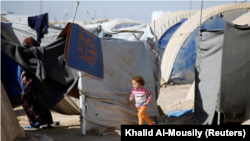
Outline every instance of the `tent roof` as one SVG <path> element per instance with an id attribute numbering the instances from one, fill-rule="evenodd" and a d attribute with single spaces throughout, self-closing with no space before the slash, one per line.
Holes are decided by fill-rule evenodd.
<path id="1" fill-rule="evenodd" d="M 233 23 L 239 25 L 248 25 L 246 24 L 250 25 L 250 12 L 246 13 L 243 15 L 234 20 Z"/>
<path id="2" fill-rule="evenodd" d="M 1 17 L 1 21 L 8 22 L 8 20 L 2 16 Z"/>
<path id="3" fill-rule="evenodd" d="M 188 37 L 190 36 L 193 31 L 199 27 L 200 23 L 200 18 L 201 12 L 198 12 L 186 21 L 183 25 L 179 27 L 175 33 L 172 36 L 176 38 L 171 38 L 168 43 L 165 51 L 163 55 L 161 69 L 162 73 L 162 77 L 161 82 L 162 84 L 166 83 L 169 79 L 170 78 L 173 66 L 179 50 Z M 234 4 L 220 5 L 207 8 L 202 11 L 202 19 L 201 23 L 203 23 L 212 17 L 216 15 L 227 11 L 241 9 L 245 9 L 250 8 L 250 3 L 232 3 Z"/>
<path id="4" fill-rule="evenodd" d="M 3 33 L 3 31 L 11 38 L 13 38 L 13 35 L 14 33 L 19 41 L 19 43 L 18 44 L 22 43 L 24 39 L 31 36 L 32 37 L 35 39 L 37 38 L 37 34 L 35 30 L 31 29 L 28 25 L 27 20 L 28 16 L 24 15 L 7 15 L 5 19 L 9 21 L 10 22 L 7 22 L 1 21 L 1 29 Z M 58 36 L 62 29 L 58 27 L 50 26 L 49 26 L 47 34 L 44 34 L 44 38 L 42 38 L 41 42 L 41 46 L 44 46 L 56 40 L 57 36 Z M 15 43 L 17 43 L 16 41 Z"/>
<path id="5" fill-rule="evenodd" d="M 95 24 L 91 24 L 83 26 L 83 27 L 87 29 L 91 28 L 95 28 L 99 26 L 100 25 L 103 27 L 105 27 L 111 30 L 112 28 L 119 24 L 124 23 L 128 23 L 135 24 L 133 23 L 138 24 L 144 24 L 141 22 L 129 19 L 114 19 L 107 22 L 105 22 L 101 24 L 99 23 Z"/>
<path id="6" fill-rule="evenodd" d="M 173 26 L 180 22 L 182 19 L 189 18 L 194 15 L 194 14 L 198 12 L 197 10 L 187 10 L 185 11 L 180 11 L 169 13 L 164 14 L 162 17 L 155 21 L 155 25 L 154 26 L 154 22 L 153 21 L 150 25 L 153 30 L 155 30 L 155 32 L 155 33 L 159 40 L 161 37 L 165 32 L 166 31 Z M 153 28 L 155 27 L 155 29 Z"/>

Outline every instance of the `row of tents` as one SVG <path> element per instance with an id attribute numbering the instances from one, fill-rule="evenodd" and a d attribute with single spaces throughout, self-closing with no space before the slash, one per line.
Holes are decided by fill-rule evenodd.
<path id="1" fill-rule="evenodd" d="M 161 51 L 157 48 L 157 42 L 150 26 L 145 24 L 124 28 L 120 28 L 114 31 L 108 28 L 96 26 L 92 27 L 82 27 L 76 24 L 71 23 L 63 29 L 55 27 L 49 27 L 48 33 L 42 38 L 41 47 L 35 48 L 25 49 L 21 44 L 24 39 L 31 36 L 36 39 L 36 32 L 29 28 L 24 17 L 21 23 L 10 21 L 2 18 L 1 25 L 2 34 L 1 49 L 3 55 L 1 61 L 6 63 L 1 65 L 7 72 L 1 72 L 3 76 L 8 76 L 8 71 L 12 70 L 16 77 L 12 78 L 12 82 L 2 79 L 2 82 L 9 96 L 15 94 L 21 96 L 20 72 L 19 68 L 23 67 L 36 74 L 37 87 L 39 91 L 37 94 L 39 98 L 40 109 L 53 109 L 61 113 L 68 114 L 74 114 L 79 115 L 84 126 L 82 129 L 86 131 L 102 127 L 115 127 L 120 130 L 120 124 L 137 124 L 137 112 L 134 106 L 134 103 L 129 101 L 130 92 L 132 91 L 131 78 L 136 75 L 140 75 L 144 77 L 146 82 L 146 87 L 150 89 L 155 94 L 153 99 L 152 104 L 148 110 L 148 115 L 153 118 L 159 116 L 157 100 L 160 89 L 160 62 L 162 55 Z M 91 71 L 95 71 L 94 67 L 88 67 L 89 72 L 81 71 L 69 67 L 67 63 L 74 62 L 70 57 L 68 61 L 65 57 L 65 53 L 70 55 L 71 52 L 67 52 L 66 45 L 70 48 L 75 46 L 68 43 L 70 39 L 77 39 L 78 34 L 72 34 L 75 30 L 85 34 L 83 40 L 85 42 L 92 41 L 91 37 L 98 40 L 91 43 L 86 50 L 97 47 L 97 41 L 99 42 L 101 48 L 101 52 L 95 52 L 101 60 L 102 72 L 102 78 L 97 79 L 91 75 Z M 8 129 L 17 127 L 11 125 L 7 128 L 2 126 L 6 137 L 11 131 Z M 87 62 L 82 61 L 78 66 L 83 67 Z M 33 68 L 28 67 L 32 61 Z M 89 54 L 91 59 L 94 50 Z M 70 26 L 74 27 L 72 30 L 67 28 Z M 8 61 L 12 61 L 13 68 Z M 27 52 L 29 57 L 24 57 Z M 80 99 L 84 95 L 84 100 Z M 14 116 L 11 120 L 16 120 Z M 14 87 L 17 91 L 13 92 Z M 84 40 L 86 37 L 89 40 Z"/>
<path id="2" fill-rule="evenodd" d="M 215 63 L 212 61 L 205 63 L 206 67 L 202 69 L 196 69 L 202 66 L 201 64 L 197 65 L 197 58 L 205 60 L 206 58 L 198 56 L 197 51 L 201 50 L 201 53 L 209 49 L 199 49 L 198 46 L 204 45 L 202 38 L 220 35 L 218 42 L 221 46 L 218 49 L 222 49 L 223 44 L 227 43 L 222 37 L 226 38 L 229 35 L 224 32 L 225 27 L 231 30 L 229 23 L 248 24 L 250 6 L 249 2 L 240 4 L 234 4 L 222 5 L 208 8 L 201 11 L 182 11 L 169 13 L 164 16 L 150 25 L 146 24 L 133 23 L 139 25 L 130 27 L 127 23 L 124 28 L 112 29 L 117 26 L 104 27 L 105 24 L 82 27 L 100 39 L 103 56 L 103 68 L 104 80 L 96 79 L 83 72 L 68 68 L 73 75 L 73 79 L 79 77 L 77 83 L 73 83 L 60 97 L 50 103 L 42 102 L 45 106 L 52 108 L 61 113 L 68 114 L 83 114 L 80 110 L 82 106 L 87 114 L 84 117 L 87 130 L 103 126 L 119 128 L 120 124 L 133 124 L 137 123 L 136 111 L 133 104 L 128 101 L 129 92 L 131 88 L 130 78 L 134 75 L 140 74 L 146 78 L 147 87 L 155 93 L 155 96 L 151 107 L 148 111 L 150 117 L 155 117 L 159 116 L 159 111 L 157 105 L 157 100 L 161 85 L 171 82 L 178 84 L 193 84 L 191 94 L 194 95 L 195 107 L 195 113 L 194 120 L 200 124 L 211 124 L 216 110 L 220 112 L 229 113 L 225 117 L 245 120 L 249 118 L 246 107 L 249 107 L 246 98 L 248 90 L 246 87 L 242 88 L 241 96 L 237 96 L 242 103 L 236 101 L 233 106 L 241 105 L 240 108 L 229 108 L 233 110 L 225 111 L 225 107 L 231 106 L 226 98 L 225 90 L 229 87 L 219 80 L 214 78 L 222 78 L 219 69 L 220 64 L 215 64 L 214 69 L 217 69 L 214 74 L 206 68 L 212 68 L 208 65 Z M 3 49 L 4 46 L 14 49 L 18 46 L 21 47 L 21 43 L 27 37 L 31 37 L 36 38 L 36 32 L 27 26 L 27 18 L 18 19 L 19 22 L 12 19 L 5 19 L 1 16 L 1 32 L 2 40 L 1 65 L 7 72 L 1 71 L 1 81 L 10 99 L 12 94 L 21 96 L 20 73 L 20 67 L 21 63 L 17 60 L 13 61 L 13 56 L 4 54 L 8 48 Z M 59 38 L 58 34 L 62 33 L 63 29 L 55 27 L 49 27 L 49 30 L 42 40 L 41 47 L 45 51 L 53 46 L 63 52 L 67 39 Z M 12 80 L 4 78 L 11 71 L 15 77 Z M 209 41 L 207 46 L 211 46 L 211 52 L 218 50 Z M 221 93 L 220 89 L 224 90 L 220 98 L 222 105 L 218 103 L 218 93 Z M 57 81 L 57 76 L 48 75 L 47 78 Z M 237 92 L 233 90 L 229 99 L 233 99 Z M 247 84 L 247 80 L 242 84 L 232 88 L 236 89 Z M 85 97 L 84 101 L 80 100 L 79 93 Z M 206 78 L 198 77 L 205 72 Z M 248 76 L 247 71 L 240 75 Z M 76 90 L 73 94 L 68 91 Z M 234 31 L 229 33 L 234 36 Z M 48 95 L 42 95 L 48 99 Z M 235 111 L 242 111 L 236 114 Z M 31 52 L 36 55 L 31 48 Z M 236 79 L 240 81 L 240 77 Z M 245 98 L 244 102 L 241 101 Z"/>
<path id="3" fill-rule="evenodd" d="M 216 118 L 219 125 L 221 121 L 220 117 L 223 116 L 223 122 L 234 121 L 242 122 L 249 119 L 249 94 L 246 69 L 247 70 L 248 62 L 247 56 L 243 54 L 248 52 L 247 47 L 249 43 L 250 3 L 242 3 L 240 4 L 232 4 L 216 6 L 205 9 L 201 11 L 182 11 L 187 14 L 184 18 L 184 14 L 180 12 L 165 14 L 167 15 L 161 18 L 169 17 L 169 21 L 164 24 L 156 21 L 150 25 L 155 27 L 155 32 L 159 39 L 159 48 L 164 52 L 161 64 L 161 71 L 162 75 L 161 80 L 161 85 L 170 83 L 179 84 L 192 84 L 187 97 L 193 99 L 195 103 L 195 110 L 193 120 L 199 124 L 213 124 Z M 171 27 L 168 26 L 177 19 L 179 19 L 178 23 Z M 194 14 L 188 18 L 186 17 L 190 14 Z M 169 29 L 164 32 L 161 29 Z M 244 67 L 245 71 L 241 71 Z M 218 118 L 214 116 L 218 114 Z M 230 67 L 226 64 L 229 63 Z"/>
<path id="4" fill-rule="evenodd" d="M 249 12 L 250 3 L 234 3 L 232 4 L 220 5 L 207 8 L 200 11 L 180 11 L 169 13 L 165 15 L 151 24 L 152 29 L 155 29 L 155 33 L 159 40 L 159 47 L 164 53 L 162 60 L 161 67 L 162 76 L 161 81 L 162 85 L 167 83 L 182 84 L 192 84 L 194 81 L 194 72 L 196 56 L 196 52 L 198 33 L 199 29 L 207 29 L 205 30 L 214 29 L 225 29 L 225 21 L 232 22 L 237 18 Z"/>

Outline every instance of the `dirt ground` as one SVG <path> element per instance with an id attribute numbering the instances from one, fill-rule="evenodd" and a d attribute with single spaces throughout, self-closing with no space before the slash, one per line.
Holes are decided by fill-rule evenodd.
<path id="1" fill-rule="evenodd" d="M 60 125 L 55 127 L 51 129 L 43 129 L 32 131 L 25 130 L 26 138 L 20 139 L 15 140 L 18 141 L 73 141 L 80 141 L 84 140 L 89 141 L 117 141 L 121 140 L 119 135 L 121 135 L 119 130 L 115 130 L 110 134 L 102 136 L 95 133 L 97 132 L 89 132 L 87 135 L 83 136 L 80 135 L 80 123 L 78 115 L 65 115 L 52 111 L 52 116 L 54 121 L 59 121 Z M 178 86 L 172 86 L 165 88 L 161 88 L 157 103 L 160 107 L 165 117 L 169 111 L 176 109 L 194 109 L 194 100 L 186 100 L 186 97 L 191 85 L 180 85 Z M 161 124 L 169 125 L 172 124 L 183 124 L 181 125 L 190 124 L 195 124 L 191 120 L 192 114 L 183 117 L 173 118 L 162 118 L 164 123 L 158 123 Z M 29 124 L 26 116 L 24 111 L 23 111 L 22 107 L 13 108 L 16 114 L 19 121 L 21 128 Z M 241 124 L 244 125 L 250 125 L 250 120 Z"/>

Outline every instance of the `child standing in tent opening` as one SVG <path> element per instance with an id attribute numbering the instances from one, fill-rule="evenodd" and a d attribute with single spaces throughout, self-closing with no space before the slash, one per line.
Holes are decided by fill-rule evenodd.
<path id="1" fill-rule="evenodd" d="M 143 87 L 145 85 L 145 81 L 144 81 L 143 77 L 139 76 L 136 76 L 132 78 L 132 85 L 133 87 L 132 92 L 130 96 L 130 101 L 134 100 L 135 98 L 135 105 L 138 110 L 138 115 L 139 125 L 143 125 L 143 119 L 150 125 L 155 125 L 155 122 L 152 122 L 150 118 L 147 116 L 146 111 L 149 105 L 153 98 L 153 93 L 149 90 L 147 88 Z"/>
<path id="2" fill-rule="evenodd" d="M 50 110 L 44 111 L 42 111 L 38 110 L 37 99 L 36 92 L 38 91 L 33 87 L 34 85 L 34 78 L 36 77 L 35 74 L 32 73 L 27 70 L 24 69 L 21 76 L 22 82 L 23 87 L 24 85 L 24 89 L 22 93 L 21 104 L 26 114 L 29 121 L 30 125 L 29 125 L 23 128 L 30 130 L 34 130 L 39 129 L 40 126 L 43 125 L 47 125 L 46 128 L 50 128 L 53 127 L 49 124 L 53 124 L 53 121 L 52 116 Z M 23 44 L 27 49 L 31 47 L 32 46 L 39 47 L 39 46 L 36 40 L 31 37 L 27 38 L 23 41 Z"/>

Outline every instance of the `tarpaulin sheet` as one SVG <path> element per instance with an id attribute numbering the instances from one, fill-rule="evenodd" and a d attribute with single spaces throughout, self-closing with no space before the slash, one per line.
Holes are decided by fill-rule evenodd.
<path id="1" fill-rule="evenodd" d="M 72 23 L 68 23 L 59 36 L 60 37 L 65 36 L 66 33 L 67 35 L 67 39 L 65 47 L 65 53 L 66 65 L 71 68 L 73 68 L 77 70 L 82 71 L 94 77 L 101 79 L 103 79 L 103 62 L 102 51 L 100 41 L 100 39 L 96 36 L 91 33 L 80 26 L 76 24 Z"/>
<path id="2" fill-rule="evenodd" d="M 225 116 L 225 118 L 230 119 L 246 120 L 250 118 L 250 86 L 249 88 L 250 82 L 250 56 L 249 58 L 250 50 L 249 46 L 250 44 L 250 26 L 237 26 L 227 22 L 226 25 L 223 46 L 222 58 L 221 89 L 219 109 Z"/>
<path id="3" fill-rule="evenodd" d="M 216 110 L 217 102 L 219 91 L 220 84 L 221 62 L 222 51 L 223 41 L 223 30 L 217 30 L 213 31 L 203 31 L 199 39 L 197 51 L 196 65 L 195 78 L 195 110 L 193 118 L 197 123 L 202 124 L 212 124 L 213 118 Z"/>
<path id="4" fill-rule="evenodd" d="M 36 90 L 36 94 L 38 98 L 38 102 L 40 110 L 47 110 L 53 107 L 69 93 L 73 87 L 77 82 L 78 78 L 74 71 L 66 67 L 66 63 L 63 57 L 64 55 L 64 51 L 65 43 L 66 39 L 62 37 L 58 39 L 52 43 L 46 46 L 42 47 L 30 47 L 29 49 L 25 49 L 25 48 L 16 44 L 11 43 L 1 39 L 1 50 L 5 53 L 21 66 L 32 73 L 34 73 L 36 76 L 33 81 L 34 81 L 34 89 Z"/>

